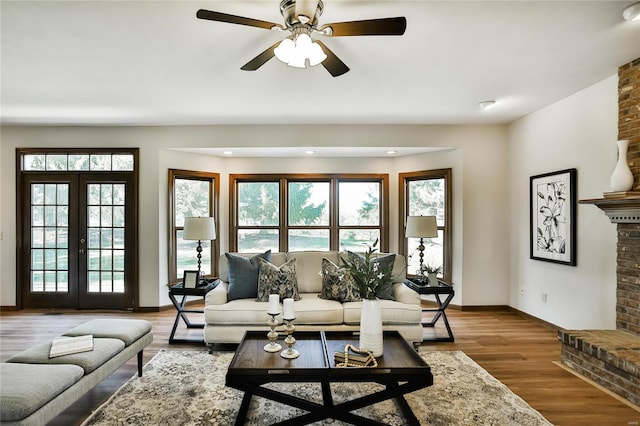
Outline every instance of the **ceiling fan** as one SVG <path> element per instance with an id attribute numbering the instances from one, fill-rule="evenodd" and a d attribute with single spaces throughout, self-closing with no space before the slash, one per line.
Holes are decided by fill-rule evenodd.
<path id="1" fill-rule="evenodd" d="M 343 62 L 321 41 L 311 39 L 312 34 L 335 37 L 344 36 L 404 35 L 406 27 L 406 17 L 400 17 L 373 19 L 325 24 L 318 28 L 318 19 L 323 11 L 324 5 L 322 0 L 282 0 L 280 4 L 280 11 L 284 19 L 284 25 L 224 13 L 201 9 L 197 11 L 197 18 L 215 21 L 249 26 L 277 31 L 290 31 L 291 35 L 282 41 L 278 41 L 240 68 L 246 71 L 255 71 L 275 56 L 292 67 L 305 68 L 307 64 L 314 66 L 321 63 L 328 72 L 335 78 L 349 71 L 349 67 Z"/>

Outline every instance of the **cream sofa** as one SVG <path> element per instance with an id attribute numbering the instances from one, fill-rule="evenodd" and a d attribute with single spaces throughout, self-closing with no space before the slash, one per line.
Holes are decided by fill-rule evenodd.
<path id="1" fill-rule="evenodd" d="M 331 330 L 359 331 L 361 301 L 342 302 L 320 298 L 323 278 L 321 272 L 322 259 L 325 258 L 339 266 L 339 253 L 335 251 L 303 251 L 305 252 L 272 253 L 270 261 L 273 265 L 280 266 L 292 258 L 296 258 L 296 275 L 300 300 L 293 303 L 296 315 L 295 326 L 298 331 Z M 229 269 L 226 255 L 221 255 L 219 263 L 220 284 L 208 293 L 205 299 L 205 322 L 204 335 L 205 343 L 211 348 L 214 343 L 239 343 L 246 330 L 268 330 L 266 313 L 268 302 L 257 302 L 255 298 L 238 299 L 229 301 L 227 297 L 229 285 Z M 403 284 L 405 276 L 405 261 L 403 256 L 396 255 L 393 271 L 394 282 L 392 286 L 393 300 L 381 300 L 381 311 L 384 330 L 396 330 L 409 342 L 417 344 L 423 339 L 421 300 L 419 294 Z M 248 258 L 256 254 L 233 253 Z M 282 323 L 282 315 L 278 318 Z"/>

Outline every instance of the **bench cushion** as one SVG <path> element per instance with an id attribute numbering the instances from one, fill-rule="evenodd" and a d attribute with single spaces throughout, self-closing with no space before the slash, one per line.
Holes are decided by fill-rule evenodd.
<path id="1" fill-rule="evenodd" d="M 4 422 L 20 420 L 30 415 L 75 383 L 83 376 L 84 372 L 82 368 L 76 365 L 62 364 L 46 364 L 40 365 L 9 363 L 1 363 L 0 369 L 0 418 Z"/>
<path id="2" fill-rule="evenodd" d="M 114 338 L 122 340 L 127 347 L 144 335 L 151 331 L 152 324 L 148 321 L 144 320 L 128 319 L 106 318 L 104 319 L 94 319 L 78 326 L 64 333 L 65 336 L 75 336 L 92 334 L 95 338 Z"/>
<path id="3" fill-rule="evenodd" d="M 88 374 L 92 372 L 121 351 L 125 346 L 123 341 L 119 339 L 105 338 L 94 338 L 94 349 L 90 351 L 60 356 L 53 358 L 49 358 L 49 354 L 51 346 L 51 340 L 41 343 L 23 351 L 11 357 L 6 361 L 9 363 L 36 364 L 72 364 L 80 367 L 84 370 L 84 374 Z"/>

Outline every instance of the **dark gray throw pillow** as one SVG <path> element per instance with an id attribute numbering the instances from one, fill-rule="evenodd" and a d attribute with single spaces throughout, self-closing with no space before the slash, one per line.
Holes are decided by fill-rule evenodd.
<path id="1" fill-rule="evenodd" d="M 271 249 L 265 252 L 249 258 L 229 253 L 224 253 L 228 261 L 229 281 L 227 298 L 229 301 L 239 299 L 252 298 L 256 298 L 259 273 L 260 266 L 259 259 L 263 259 L 267 261 L 271 261 Z"/>

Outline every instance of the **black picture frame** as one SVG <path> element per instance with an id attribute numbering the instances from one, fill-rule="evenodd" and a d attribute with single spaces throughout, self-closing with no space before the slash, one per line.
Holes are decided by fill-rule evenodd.
<path id="1" fill-rule="evenodd" d="M 198 284 L 199 280 L 199 271 L 197 270 L 186 270 L 184 271 L 183 280 L 183 288 L 196 288 Z"/>
<path id="2" fill-rule="evenodd" d="M 577 240 L 576 236 L 577 202 L 577 170 L 573 168 L 532 176 L 530 178 L 530 259 L 551 262 L 572 266 L 576 266 Z"/>

